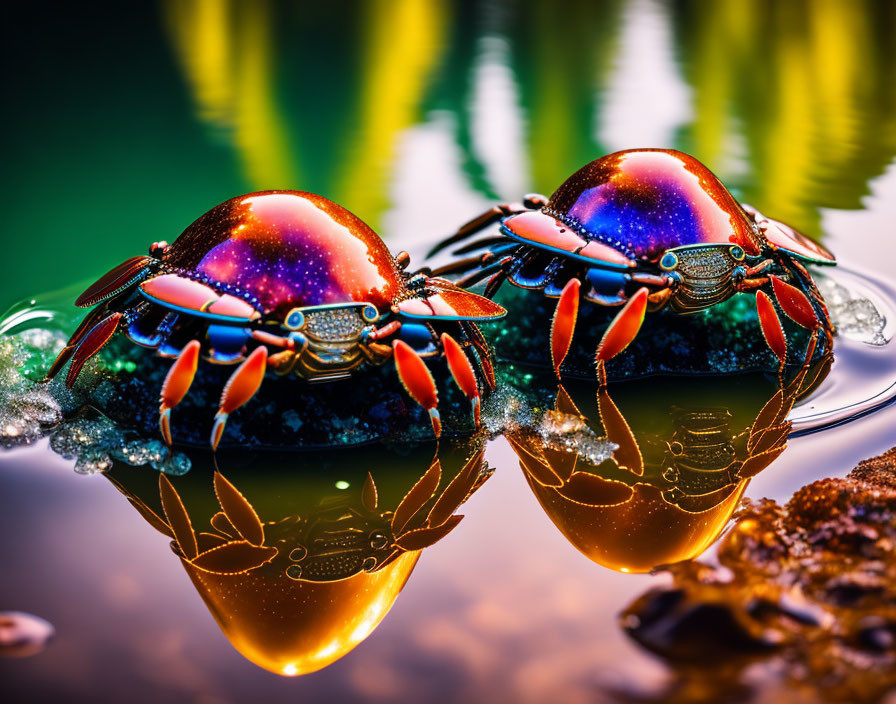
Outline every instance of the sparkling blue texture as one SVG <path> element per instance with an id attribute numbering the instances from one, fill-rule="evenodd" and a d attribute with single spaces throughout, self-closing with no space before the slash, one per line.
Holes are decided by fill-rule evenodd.
<path id="1" fill-rule="evenodd" d="M 695 159 L 679 152 L 660 150 L 638 150 L 608 155 L 585 166 L 564 183 L 553 195 L 545 210 L 568 223 L 587 239 L 600 241 L 633 258 L 654 261 L 668 248 L 701 244 L 737 243 L 750 253 L 758 251 L 752 231 L 744 214 L 733 198 L 713 174 Z"/>

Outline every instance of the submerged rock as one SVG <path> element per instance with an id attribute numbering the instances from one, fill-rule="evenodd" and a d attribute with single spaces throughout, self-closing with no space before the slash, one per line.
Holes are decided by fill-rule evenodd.
<path id="1" fill-rule="evenodd" d="M 823 479 L 802 487 L 784 507 L 771 500 L 746 503 L 719 547 L 717 567 L 692 561 L 664 569 L 673 576 L 671 586 L 653 589 L 631 604 L 621 616 L 621 625 L 637 643 L 673 664 L 679 677 L 671 701 L 689 701 L 695 668 L 704 675 L 700 687 L 710 686 L 719 693 L 730 690 L 732 681 L 746 680 L 747 667 L 759 661 L 791 685 L 824 692 L 826 701 L 876 701 L 896 689 L 896 452 L 895 448 L 878 457 L 864 461 L 845 477 Z"/>

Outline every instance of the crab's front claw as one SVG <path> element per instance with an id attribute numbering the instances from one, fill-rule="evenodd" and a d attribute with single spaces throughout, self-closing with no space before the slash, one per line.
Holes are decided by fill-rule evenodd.
<path id="1" fill-rule="evenodd" d="M 422 358 L 406 343 L 400 340 L 393 340 L 394 361 L 399 378 L 410 396 L 420 405 L 428 411 L 436 438 L 441 436 L 441 422 L 438 410 L 438 397 L 436 385 L 431 374 Z"/>
<path id="2" fill-rule="evenodd" d="M 160 429 L 166 444 L 170 446 L 172 442 L 170 427 L 170 410 L 181 402 L 189 390 L 197 370 L 200 346 L 199 340 L 191 340 L 181 351 L 178 357 L 172 365 L 167 374 L 161 390 L 160 409 Z"/>
<path id="3" fill-rule="evenodd" d="M 580 294 L 580 281 L 576 278 L 572 278 L 567 282 L 562 291 L 552 319 L 551 330 L 551 357 L 556 377 L 560 378 L 560 367 L 568 352 L 576 324 Z"/>
<path id="4" fill-rule="evenodd" d="M 471 363 L 459 343 L 447 333 L 443 333 L 441 339 L 447 362 L 452 376 L 460 389 L 472 404 L 475 424 L 478 429 L 480 423 L 480 408 L 481 402 L 479 389 Z"/>
<path id="5" fill-rule="evenodd" d="M 229 414 L 233 412 L 250 400 L 258 390 L 262 382 L 267 366 L 267 347 L 259 346 L 241 363 L 231 376 L 224 388 L 211 436 L 211 444 L 213 451 L 217 449 Z"/>
<path id="6" fill-rule="evenodd" d="M 602 385 L 606 383 L 605 363 L 623 351 L 634 339 L 637 335 L 643 322 L 648 300 L 648 288 L 641 287 L 623 307 L 608 326 L 598 346 L 596 353 L 599 380 Z"/>

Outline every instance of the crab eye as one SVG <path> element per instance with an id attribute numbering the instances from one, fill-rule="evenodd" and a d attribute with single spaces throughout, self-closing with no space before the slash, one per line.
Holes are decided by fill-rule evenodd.
<path id="1" fill-rule="evenodd" d="M 304 325 L 305 319 L 304 315 L 300 309 L 296 308 L 290 311 L 285 318 L 284 325 L 291 330 L 296 330 L 300 328 Z"/>
<path id="2" fill-rule="evenodd" d="M 363 318 L 366 322 L 372 322 L 376 321 L 379 317 L 379 312 L 376 307 L 370 304 L 366 304 L 362 309 L 361 314 Z"/>
<path id="3" fill-rule="evenodd" d="M 663 256 L 660 261 L 660 266 L 662 270 L 668 271 L 674 269 L 677 265 L 679 260 L 676 254 L 672 252 L 666 252 Z"/>
<path id="4" fill-rule="evenodd" d="M 739 246 L 734 245 L 730 249 L 730 254 L 732 258 L 736 261 L 743 261 L 745 257 L 745 253 L 743 249 Z"/>

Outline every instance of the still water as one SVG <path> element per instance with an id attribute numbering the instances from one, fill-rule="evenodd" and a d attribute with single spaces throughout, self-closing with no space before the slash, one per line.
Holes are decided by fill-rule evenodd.
<path id="1" fill-rule="evenodd" d="M 270 188 L 296 188 L 324 194 L 358 214 L 382 235 L 393 251 L 406 248 L 418 263 L 429 244 L 488 207 L 533 191 L 549 193 L 584 162 L 618 149 L 655 146 L 683 149 L 707 164 L 739 198 L 823 241 L 853 278 L 875 283 L 881 297 L 892 291 L 896 243 L 896 8 L 882 2 L 650 2 L 497 3 L 383 2 L 319 5 L 174 0 L 122 11 L 120 6 L 60 9 L 49 15 L 21 8 L 4 43 L 6 82 L 3 257 L 0 261 L 0 305 L 85 283 L 158 239 L 172 239 L 199 214 L 234 194 Z M 493 475 L 463 504 L 464 521 L 409 565 L 386 591 L 395 604 L 352 630 L 361 644 L 322 670 L 296 679 L 273 674 L 238 654 L 219 627 L 179 560 L 162 537 L 103 476 L 80 476 L 44 442 L 0 455 L 2 608 L 36 614 L 55 625 L 56 638 L 43 654 L 0 662 L 0 675 L 13 700 L 238 702 L 251 698 L 356 701 L 614 701 L 621 690 L 652 701 L 669 677 L 665 666 L 626 637 L 616 620 L 623 607 L 664 577 L 630 573 L 643 567 L 569 539 L 576 530 L 557 524 L 507 438 L 497 438 L 485 450 Z M 815 478 L 843 475 L 859 461 L 896 445 L 896 406 L 845 424 L 793 438 L 771 467 L 723 497 L 731 508 L 741 496 L 782 500 Z M 880 376 L 892 372 L 892 349 L 843 338 L 827 386 L 796 413 L 796 424 L 834 399 L 863 400 L 880 390 Z M 361 458 L 335 473 L 313 468 L 320 492 L 356 491 L 375 458 Z M 798 695 L 772 678 L 754 684 L 761 695 L 792 700 Z M 646 389 L 633 402 L 641 417 L 668 416 Z M 280 518 L 274 500 L 243 487 L 265 520 Z M 206 514 L 211 465 L 190 471 Z M 721 405 L 763 405 L 735 383 Z M 407 459 L 408 474 L 424 472 L 432 454 Z M 683 539 L 691 553 L 707 547 L 691 536 Z M 291 675 L 290 662 L 260 663 Z M 732 429 L 750 426 L 735 409 Z M 806 702 L 821 698 L 820 692 L 799 691 Z"/>

